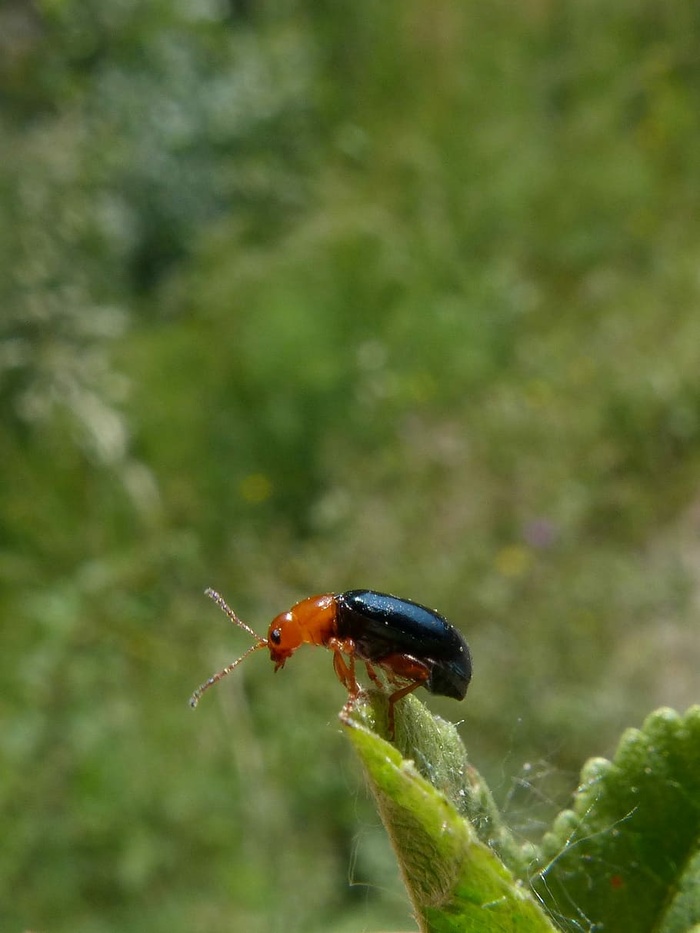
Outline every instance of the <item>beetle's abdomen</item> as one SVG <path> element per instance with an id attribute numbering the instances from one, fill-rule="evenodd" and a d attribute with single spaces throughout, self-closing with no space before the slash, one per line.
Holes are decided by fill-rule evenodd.
<path id="1" fill-rule="evenodd" d="M 337 633 L 340 638 L 352 638 L 359 658 L 381 665 L 384 658 L 399 654 L 407 655 L 425 664 L 430 670 L 430 676 L 424 685 L 432 693 L 463 700 L 471 678 L 472 668 L 470 651 L 462 634 L 440 614 L 412 601 L 368 590 L 352 590 L 337 596 Z"/>

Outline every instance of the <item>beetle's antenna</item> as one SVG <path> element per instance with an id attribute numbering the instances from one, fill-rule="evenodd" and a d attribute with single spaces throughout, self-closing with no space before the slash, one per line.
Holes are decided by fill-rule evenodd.
<path id="1" fill-rule="evenodd" d="M 211 598 L 228 617 L 232 622 L 242 628 L 258 641 L 267 644 L 267 640 L 258 635 L 254 630 L 237 616 L 233 609 L 231 609 L 221 595 L 212 588 L 205 589 L 205 595 Z"/>
<path id="2" fill-rule="evenodd" d="M 256 643 L 237 659 L 215 674 L 197 688 L 192 695 L 189 702 L 192 708 L 196 708 L 203 693 L 230 673 L 242 661 L 253 652 L 268 645 L 268 641 L 257 634 L 253 629 L 240 619 L 228 605 L 221 595 L 209 587 L 205 592 L 222 610 L 232 622 L 243 629 L 256 639 Z"/>
<path id="3" fill-rule="evenodd" d="M 250 647 L 242 656 L 236 660 L 211 677 L 194 691 L 189 701 L 191 707 L 195 709 L 203 693 L 226 676 L 232 671 L 249 655 L 253 652 L 267 646 L 267 641 L 261 641 Z"/>

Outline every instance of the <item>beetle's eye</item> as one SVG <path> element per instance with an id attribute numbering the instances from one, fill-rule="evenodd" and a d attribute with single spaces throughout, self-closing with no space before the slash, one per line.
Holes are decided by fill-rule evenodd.
<path id="1" fill-rule="evenodd" d="M 281 631 L 278 627 L 270 632 L 269 636 L 269 640 L 275 645 L 279 645 L 281 642 Z"/>

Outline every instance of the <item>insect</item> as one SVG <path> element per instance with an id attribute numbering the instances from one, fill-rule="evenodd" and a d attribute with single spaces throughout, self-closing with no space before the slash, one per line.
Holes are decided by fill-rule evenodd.
<path id="1" fill-rule="evenodd" d="M 388 699 L 388 723 L 390 738 L 394 736 L 394 707 L 397 701 L 420 686 L 435 694 L 462 700 L 471 679 L 472 667 L 470 650 L 461 633 L 437 612 L 412 601 L 370 590 L 358 589 L 339 594 L 330 593 L 308 597 L 274 618 L 269 627 L 267 638 L 263 638 L 239 618 L 216 591 L 209 589 L 205 592 L 225 612 L 229 619 L 256 639 L 256 643 L 240 657 L 211 677 L 194 691 L 189 704 L 195 708 L 204 692 L 231 672 L 251 653 L 262 648 L 268 648 L 276 671 L 283 667 L 290 656 L 303 644 L 319 645 L 332 650 L 335 674 L 348 691 L 351 702 L 362 693 L 355 674 L 356 659 L 363 661 L 369 677 L 377 686 L 382 684 L 375 668 L 383 671 L 392 689 Z"/>

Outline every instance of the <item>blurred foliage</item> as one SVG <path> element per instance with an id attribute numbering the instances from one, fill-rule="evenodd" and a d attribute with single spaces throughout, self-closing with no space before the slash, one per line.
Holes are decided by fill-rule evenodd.
<path id="1" fill-rule="evenodd" d="M 308 593 L 367 585 L 435 604 L 466 631 L 475 655 L 475 678 L 466 704 L 430 703 L 447 717 L 460 718 L 472 758 L 498 789 L 523 834 L 570 791 L 583 757 L 608 752 L 620 729 L 663 702 L 682 709 L 697 699 L 700 423 L 699 12 L 688 3 L 465 5 L 450 0 L 345 4 L 141 0 L 8 0 L 0 9 L 0 418 L 0 605 L 3 639 L 0 661 L 0 927 L 4 930 L 343 931 L 410 925 L 391 856 L 334 722 L 343 695 L 322 652 L 306 652 L 274 680 L 263 658 L 253 658 L 191 714 L 186 705 L 191 689 L 245 646 L 200 594 L 215 585 L 255 628 Z"/>

